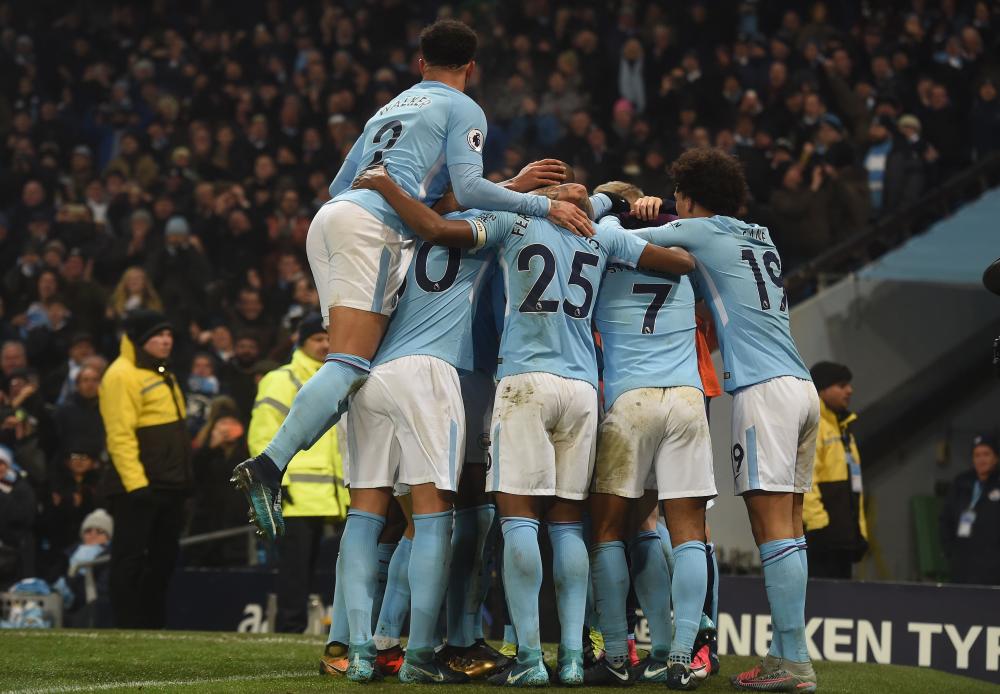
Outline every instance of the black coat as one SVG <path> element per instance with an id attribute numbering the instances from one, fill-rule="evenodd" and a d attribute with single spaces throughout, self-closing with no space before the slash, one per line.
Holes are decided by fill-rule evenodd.
<path id="1" fill-rule="evenodd" d="M 977 476 L 972 469 L 956 477 L 941 513 L 940 528 L 942 545 L 951 563 L 951 577 L 954 582 L 987 585 L 1000 585 L 1000 469 L 996 469 L 982 484 L 982 493 L 973 509 L 976 514 L 970 536 L 966 538 L 957 537 L 957 532 L 962 514 L 969 509 Z"/>

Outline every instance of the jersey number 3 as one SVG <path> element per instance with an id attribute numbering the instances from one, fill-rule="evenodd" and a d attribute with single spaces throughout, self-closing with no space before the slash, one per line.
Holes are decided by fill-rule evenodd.
<path id="1" fill-rule="evenodd" d="M 529 271 L 532 258 L 541 257 L 543 264 L 541 272 L 518 309 L 522 313 L 554 313 L 560 309 L 560 301 L 541 298 L 555 276 L 556 270 L 556 259 L 551 250 L 542 244 L 531 244 L 522 249 L 517 255 L 517 270 L 523 272 Z M 581 288 L 585 295 L 583 303 L 578 306 L 565 299 L 561 303 L 562 310 L 572 318 L 589 318 L 594 296 L 594 288 L 592 283 L 582 275 L 584 266 L 598 267 L 599 257 L 595 254 L 578 251 L 574 254 L 571 275 L 568 282 Z"/>

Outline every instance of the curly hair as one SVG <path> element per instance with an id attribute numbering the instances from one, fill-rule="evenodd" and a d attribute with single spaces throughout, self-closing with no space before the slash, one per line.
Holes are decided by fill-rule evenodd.
<path id="1" fill-rule="evenodd" d="M 459 68 L 466 65 L 473 60 L 477 49 L 478 39 L 476 32 L 467 25 L 457 20 L 444 19 L 435 22 L 421 31 L 419 41 L 421 54 L 428 65 L 445 68 Z"/>
<path id="2" fill-rule="evenodd" d="M 727 216 L 736 216 L 747 198 L 747 186 L 742 166 L 737 159 L 718 148 L 694 148 L 685 152 L 672 164 L 670 172 L 677 191 L 689 197 L 696 203 L 716 214 Z"/>

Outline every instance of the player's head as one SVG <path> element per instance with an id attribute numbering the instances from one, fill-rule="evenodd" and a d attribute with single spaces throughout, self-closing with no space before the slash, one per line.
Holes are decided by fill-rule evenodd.
<path id="1" fill-rule="evenodd" d="M 547 197 L 551 200 L 558 200 L 572 203 L 582 210 L 592 219 L 594 215 L 593 208 L 588 195 L 587 190 L 583 185 L 575 183 L 565 183 L 558 185 L 548 186 L 531 191 L 531 194 L 540 195 Z"/>
<path id="2" fill-rule="evenodd" d="M 597 186 L 594 190 L 594 194 L 603 193 L 613 193 L 619 195 L 632 205 L 633 203 L 644 195 L 643 191 L 637 186 L 631 183 L 620 181 L 610 181 Z"/>
<path id="3" fill-rule="evenodd" d="M 428 71 L 463 73 L 467 81 L 474 68 L 474 59 L 478 43 L 478 36 L 468 25 L 456 20 L 445 19 L 436 22 L 424 28 L 419 39 L 421 56 L 419 66 L 422 74 L 426 77 Z"/>
<path id="4" fill-rule="evenodd" d="M 684 152 L 671 166 L 671 175 L 674 181 L 677 212 L 681 218 L 701 217 L 715 215 L 736 216 L 744 203 L 747 193 L 747 186 L 742 166 L 736 158 L 716 148 L 696 148 Z"/>

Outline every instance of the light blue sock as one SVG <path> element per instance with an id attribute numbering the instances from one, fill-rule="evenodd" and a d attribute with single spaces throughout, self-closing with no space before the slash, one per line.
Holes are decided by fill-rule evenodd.
<path id="1" fill-rule="evenodd" d="M 493 519 L 494 509 L 492 505 L 483 505 L 478 507 L 456 510 L 452 544 L 452 562 L 450 572 L 447 599 L 447 640 L 449 645 L 461 647 L 471 646 L 476 641 L 475 624 L 481 613 L 482 596 L 481 583 L 483 578 L 484 558 L 483 554 Z"/>
<path id="2" fill-rule="evenodd" d="M 342 577 L 342 570 L 341 553 L 338 554 L 335 570 L 335 588 L 331 616 L 331 625 L 328 637 L 327 644 L 338 643 L 346 646 L 349 642 L 350 635 L 347 614 Z"/>
<path id="3" fill-rule="evenodd" d="M 671 576 L 659 531 L 648 530 L 640 532 L 633 540 L 630 546 L 633 583 L 637 598 L 645 616 L 650 630 L 651 656 L 658 661 L 666 662 L 669 652 L 673 629 L 671 615 Z"/>
<path id="4" fill-rule="evenodd" d="M 587 547 L 583 537 L 583 522 L 548 522 L 547 527 L 553 554 L 553 578 L 556 589 L 557 607 L 561 631 L 560 645 L 565 649 L 577 651 L 582 649 L 582 633 L 586 612 L 586 596 L 590 575 L 590 568 Z"/>
<path id="5" fill-rule="evenodd" d="M 808 579 L 808 567 L 807 544 L 805 535 L 795 538 L 798 550 L 797 554 L 802 564 L 803 569 Z"/>
<path id="6" fill-rule="evenodd" d="M 516 632 L 512 624 L 504 624 L 504 630 L 503 641 L 510 644 L 517 645 L 517 639 Z"/>
<path id="7" fill-rule="evenodd" d="M 506 517 L 501 520 L 504 540 L 504 561 L 503 565 L 505 590 L 511 619 L 516 633 L 519 657 L 523 652 L 529 657 L 541 652 L 538 602 L 543 570 L 538 541 L 539 520 L 522 517 Z"/>
<path id="8" fill-rule="evenodd" d="M 372 611 L 378 571 L 378 539 L 386 519 L 382 516 L 352 509 L 348 514 L 341 542 L 341 556 L 345 558 L 341 565 L 341 573 L 343 577 L 344 597 L 350 629 L 350 646 L 360 646 L 366 644 L 372 640 Z"/>
<path id="9" fill-rule="evenodd" d="M 694 644 L 701 620 L 707 587 L 707 568 L 705 543 L 700 541 L 688 541 L 674 548 L 675 565 L 671 583 L 672 600 L 674 608 L 675 624 L 675 633 L 671 644 L 669 658 L 670 662 L 680 662 L 690 664 Z"/>
<path id="10" fill-rule="evenodd" d="M 490 520 L 482 552 L 482 563 L 480 569 L 478 589 L 475 614 L 467 613 L 466 619 L 470 620 L 474 641 L 484 640 L 484 611 L 483 607 L 491 586 L 492 568 L 497 538 L 499 531 L 499 519 L 496 514 L 496 507 L 490 506 Z M 487 513 L 481 509 L 480 522 L 480 529 Z"/>
<path id="11" fill-rule="evenodd" d="M 796 662 L 808 662 L 809 656 L 805 636 L 804 608 L 806 595 L 807 575 L 803 569 L 803 564 L 798 555 L 798 545 L 795 539 L 789 538 L 765 543 L 759 546 L 760 556 L 764 574 L 765 585 L 772 616 L 772 630 L 779 639 L 780 657 Z"/>
<path id="12" fill-rule="evenodd" d="M 590 555 L 595 608 L 599 627 L 603 637 L 606 656 L 613 666 L 620 667 L 627 659 L 627 622 L 625 608 L 629 587 L 629 577 L 624 544 L 621 540 L 595 544 Z"/>
<path id="13" fill-rule="evenodd" d="M 438 644 L 435 638 L 439 616 L 442 610 L 444 594 L 446 590 L 449 567 L 453 512 L 449 510 L 437 513 L 413 515 L 414 534 L 409 565 L 409 582 L 411 587 L 411 610 L 408 649 L 432 648 Z"/>
<path id="14" fill-rule="evenodd" d="M 410 590 L 408 572 L 412 541 L 404 536 L 399 542 L 389 564 L 386 588 L 374 637 L 377 644 L 381 650 L 398 644 L 405 620 L 410 611 Z"/>
<path id="15" fill-rule="evenodd" d="M 715 626 L 718 627 L 718 612 L 719 608 L 718 603 L 720 578 L 718 560 L 714 543 L 707 543 L 706 547 L 712 563 L 713 569 L 712 575 L 713 579 L 711 587 L 712 597 L 710 618 Z"/>
<path id="16" fill-rule="evenodd" d="M 661 546 L 668 566 L 668 570 L 671 576 L 673 573 L 675 560 L 673 554 L 673 548 L 668 528 L 662 520 L 657 520 L 656 532 L 661 542 Z"/>
<path id="17" fill-rule="evenodd" d="M 386 589 L 389 567 L 390 562 L 397 545 L 394 543 L 382 543 L 380 542 L 377 547 L 378 559 L 378 568 L 376 590 L 373 600 L 373 607 L 372 616 L 373 620 L 372 629 L 373 634 L 375 633 Z"/>
<path id="18" fill-rule="evenodd" d="M 302 387 L 295 396 L 290 410 L 274 437 L 263 452 L 279 470 L 285 470 L 295 454 L 310 447 L 331 427 L 336 423 L 348 407 L 348 397 L 360 387 L 367 378 L 371 367 L 368 360 L 354 355 L 344 354 L 329 354 L 321 367 Z"/>

